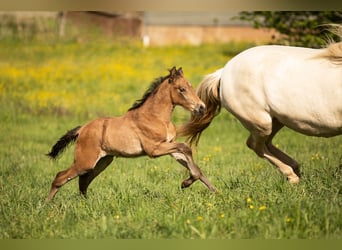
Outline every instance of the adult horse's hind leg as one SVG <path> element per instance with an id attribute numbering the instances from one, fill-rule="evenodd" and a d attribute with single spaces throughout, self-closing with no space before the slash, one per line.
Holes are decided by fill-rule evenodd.
<path id="1" fill-rule="evenodd" d="M 272 140 L 276 133 L 280 131 L 280 129 L 284 127 L 284 125 L 274 118 L 272 121 L 272 131 L 271 135 L 267 138 L 266 142 L 266 146 L 270 153 L 277 157 L 279 159 L 286 164 L 292 167 L 292 168 L 297 176 L 300 177 L 300 167 L 297 161 L 296 161 L 286 154 L 280 150 L 272 144 Z"/>
<path id="2" fill-rule="evenodd" d="M 291 166 L 287 164 L 280 159 L 276 156 L 272 154 L 266 145 L 266 141 L 268 141 L 268 136 L 262 136 L 258 134 L 254 133 L 255 134 L 251 134 L 247 141 L 247 146 L 254 150 L 257 155 L 261 157 L 266 159 L 278 168 L 288 179 L 290 183 L 295 183 L 299 182 L 299 178 L 295 173 Z"/>
<path id="3" fill-rule="evenodd" d="M 77 177 L 78 176 L 78 172 L 75 171 L 74 164 L 68 169 L 63 171 L 58 172 L 53 182 L 52 183 L 50 192 L 47 198 L 47 202 L 51 201 L 51 200 L 55 195 L 60 187 L 62 186 L 71 180 Z"/>
<path id="4" fill-rule="evenodd" d="M 281 151 L 272 145 L 272 140 L 275 135 L 284 125 L 280 123 L 277 119 L 273 118 L 273 119 L 266 113 L 262 113 L 258 116 L 258 119 L 254 119 L 250 121 L 245 120 L 243 124 L 248 128 L 251 133 L 247 141 L 247 146 L 253 150 L 260 157 L 266 159 L 278 168 L 288 179 L 290 183 L 296 183 L 299 181 L 299 177 L 297 175 L 294 171 L 294 168 L 298 173 L 298 163 Z"/>
<path id="5" fill-rule="evenodd" d="M 82 195 L 86 196 L 87 189 L 89 185 L 95 177 L 99 175 L 113 160 L 113 156 L 108 155 L 103 157 L 97 162 L 97 163 L 95 167 L 86 173 L 80 176 L 79 177 L 79 189 Z"/>

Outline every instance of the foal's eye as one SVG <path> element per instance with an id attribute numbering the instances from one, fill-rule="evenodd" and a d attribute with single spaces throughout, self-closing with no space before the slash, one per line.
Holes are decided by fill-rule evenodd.
<path id="1" fill-rule="evenodd" d="M 182 87 L 181 87 L 180 86 L 179 91 L 182 93 L 186 91 L 186 89 Z"/>

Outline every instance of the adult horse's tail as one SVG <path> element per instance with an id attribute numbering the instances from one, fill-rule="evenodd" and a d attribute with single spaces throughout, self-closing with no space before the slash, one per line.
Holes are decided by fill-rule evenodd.
<path id="1" fill-rule="evenodd" d="M 81 127 L 82 126 L 79 126 L 69 131 L 59 139 L 56 143 L 52 148 L 50 153 L 46 154 L 48 156 L 53 159 L 56 159 L 57 156 L 65 150 L 68 145 L 76 140 L 78 136 L 78 132 Z"/>
<path id="2" fill-rule="evenodd" d="M 185 124 L 177 129 L 177 136 L 185 136 L 187 141 L 192 145 L 193 144 L 197 145 L 199 141 L 202 131 L 208 127 L 217 114 L 218 115 L 221 109 L 221 104 L 219 92 L 222 69 L 220 69 L 213 73 L 206 76 L 199 85 L 196 90 L 197 94 L 200 98 L 206 105 L 206 109 L 203 115 L 201 116 L 192 115 L 189 121 Z"/>

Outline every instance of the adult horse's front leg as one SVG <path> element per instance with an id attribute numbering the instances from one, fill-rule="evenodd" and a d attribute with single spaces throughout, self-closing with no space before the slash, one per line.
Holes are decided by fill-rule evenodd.
<path id="1" fill-rule="evenodd" d="M 190 171 L 190 177 L 182 182 L 182 188 L 188 187 L 194 182 L 199 179 L 203 183 L 207 186 L 209 190 L 213 192 L 217 190 L 214 187 L 210 182 L 203 174 L 199 167 L 195 163 L 192 156 L 192 151 L 190 147 L 184 143 L 162 143 L 150 153 L 147 152 L 148 155 L 152 157 L 157 157 L 169 154 Z"/>

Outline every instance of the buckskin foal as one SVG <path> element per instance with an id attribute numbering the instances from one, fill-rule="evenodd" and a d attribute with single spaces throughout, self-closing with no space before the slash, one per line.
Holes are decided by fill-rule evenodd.
<path id="1" fill-rule="evenodd" d="M 58 173 L 52 183 L 51 190 L 46 200 L 49 201 L 55 196 L 59 188 L 71 180 L 79 176 L 79 190 L 85 196 L 89 185 L 97 175 L 101 173 L 113 160 L 114 157 L 124 157 L 131 158 L 146 155 L 153 158 L 165 155 L 170 155 L 190 171 L 190 177 L 182 182 L 182 188 L 188 187 L 195 181 L 199 179 L 212 191 L 216 190 L 210 182 L 202 173 L 200 169 L 193 160 L 191 148 L 187 144 L 176 142 L 176 130 L 174 125 L 171 120 L 171 116 L 175 106 L 179 105 L 190 111 L 195 115 L 201 115 L 205 109 L 205 105 L 196 94 L 190 83 L 184 78 L 182 69 L 173 67 L 167 76 L 158 78 L 145 93 L 141 99 L 134 103 L 132 107 L 123 116 L 99 118 L 69 131 L 63 136 L 59 140 L 52 148 L 48 156 L 54 159 L 66 148 L 69 143 L 76 141 L 74 157 L 74 161 L 71 166 L 67 169 Z"/>

